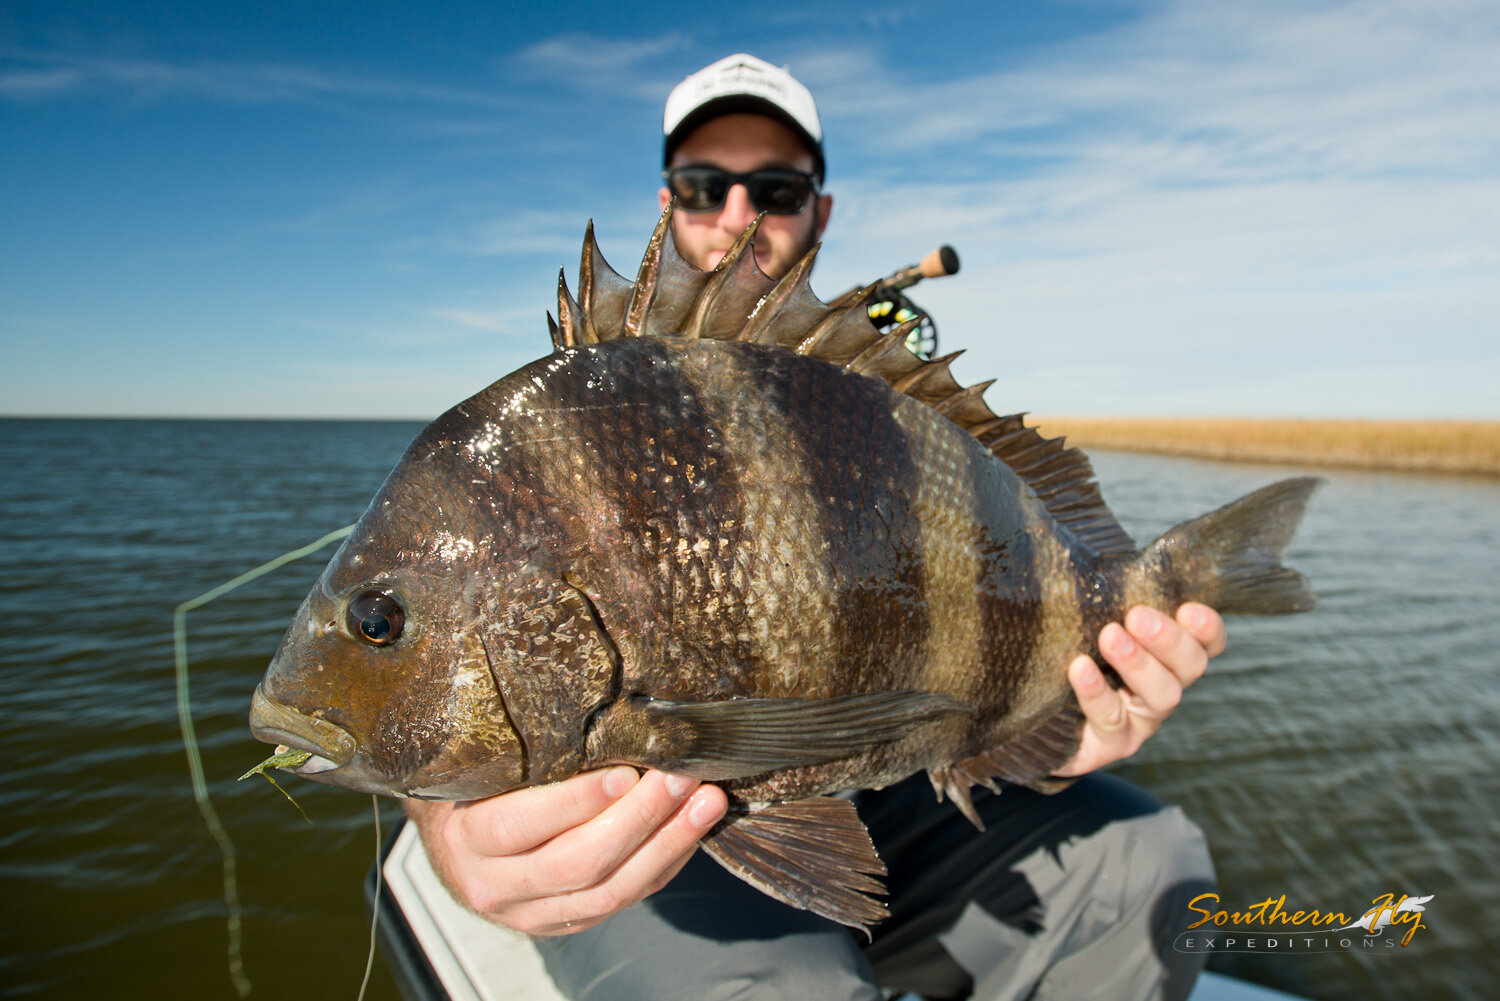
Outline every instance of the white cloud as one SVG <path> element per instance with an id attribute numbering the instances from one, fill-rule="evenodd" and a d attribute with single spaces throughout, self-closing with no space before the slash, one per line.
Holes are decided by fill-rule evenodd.
<path id="1" fill-rule="evenodd" d="M 462 239 L 469 252 L 486 255 L 542 255 L 562 261 L 576 258 L 583 231 L 583 221 L 576 210 L 550 209 L 519 209 L 474 222 Z"/>
<path id="2" fill-rule="evenodd" d="M 1184 3 L 1158 5 L 1127 26 L 1035 51 L 1022 62 L 936 83 L 911 78 L 904 63 L 886 67 L 867 49 L 811 54 L 806 58 L 825 118 L 851 122 L 850 139 L 868 135 L 884 147 L 897 138 L 919 156 L 926 146 L 1002 140 L 991 152 L 1018 155 L 1087 155 L 1077 144 L 1085 136 L 1100 154 L 1117 150 L 1113 136 L 1133 143 L 1151 140 L 1188 144 L 1199 157 L 1187 163 L 1195 180 L 1216 163 L 1229 178 L 1244 171 L 1341 171 L 1357 175 L 1398 166 L 1455 170 L 1478 159 L 1491 162 L 1497 150 L 1494 108 L 1500 83 L 1491 66 L 1500 31 L 1500 7 L 1475 0 L 1388 3 L 1211 5 Z M 891 125 L 885 130 L 867 128 L 877 118 Z"/>
<path id="3" fill-rule="evenodd" d="M 487 333 L 507 334 L 514 332 L 516 326 L 513 316 L 507 311 L 498 310 L 482 311 L 460 308 L 440 307 L 429 310 L 429 314 L 434 317 L 462 327 Z"/>
<path id="4" fill-rule="evenodd" d="M 505 60 L 504 67 L 528 78 L 547 80 L 592 97 L 608 94 L 624 94 L 654 103 L 660 101 L 677 80 L 658 75 L 654 70 L 662 58 L 689 47 L 689 40 L 682 34 L 672 33 L 636 40 L 577 33 L 549 37 L 531 45 Z"/>
<path id="5" fill-rule="evenodd" d="M 294 64 L 212 60 L 178 61 L 149 57 L 37 51 L 6 50 L 10 67 L 0 72 L 0 96 L 14 100 L 36 100 L 99 93 L 145 101 L 176 97 L 233 103 L 322 102 L 337 99 L 382 99 L 495 109 L 518 107 L 519 102 L 496 92 L 444 86 L 399 78 L 333 73 Z"/>
<path id="6" fill-rule="evenodd" d="M 1403 416 L 1418 413 L 1500 417 L 1493 386 L 1500 376 L 1493 321 L 1500 307 L 1500 76 L 1489 65 L 1500 46 L 1500 8 L 1463 1 L 1415 4 L 1394 0 L 1383 4 L 1162 5 L 1128 26 L 1035 53 L 1024 63 L 935 84 L 907 80 L 857 50 L 824 58 L 850 76 L 818 92 L 833 135 L 872 136 L 872 118 L 908 121 L 911 154 L 871 149 L 832 165 L 839 200 L 818 288 L 826 294 L 905 263 L 940 241 L 956 245 L 966 265 L 960 277 L 914 291 L 937 318 L 947 347 L 972 346 L 957 370 L 971 380 L 1002 373 L 1025 406 L 1057 412 L 1253 412 Z M 892 259 L 874 260 L 870 248 L 884 246 Z"/>
<path id="7" fill-rule="evenodd" d="M 74 67 L 48 67 L 47 68 L 0 71 L 0 97 L 16 100 L 35 100 L 74 90 L 85 83 L 85 75 Z"/>

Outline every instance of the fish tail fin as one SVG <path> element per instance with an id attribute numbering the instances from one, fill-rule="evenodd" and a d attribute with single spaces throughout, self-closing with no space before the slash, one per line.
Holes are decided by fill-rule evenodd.
<path id="1" fill-rule="evenodd" d="M 1159 583 L 1176 602 L 1201 601 L 1226 614 L 1273 615 L 1307 611 L 1316 606 L 1316 598 L 1305 576 L 1281 563 L 1304 514 L 1311 495 L 1325 481 L 1315 477 L 1300 477 L 1277 482 L 1170 530 L 1137 555 L 1138 567 Z"/>

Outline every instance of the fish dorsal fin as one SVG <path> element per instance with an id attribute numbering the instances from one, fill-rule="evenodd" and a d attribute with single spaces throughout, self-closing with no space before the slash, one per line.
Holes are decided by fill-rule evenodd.
<path id="1" fill-rule="evenodd" d="M 590 222 L 585 237 L 576 302 L 560 280 L 554 345 L 560 348 L 639 336 L 707 338 L 778 345 L 879 380 L 936 410 L 975 437 L 1033 490 L 1055 520 L 1101 556 L 1135 552 L 1135 545 L 1104 504 L 1087 457 L 1058 438 L 1048 439 L 1024 423 L 1024 414 L 997 416 L 982 399 L 989 382 L 963 388 L 949 370 L 958 353 L 926 361 L 906 348 L 906 338 L 921 320 L 912 320 L 883 335 L 868 319 L 867 307 L 877 286 L 839 297 L 835 306 L 822 302 L 811 289 L 809 278 L 817 250 L 816 246 L 776 282 L 759 269 L 752 250 L 759 217 L 745 230 L 710 273 L 687 263 L 674 244 L 670 204 L 661 216 L 633 284 L 612 270 L 598 249 Z"/>
<path id="2" fill-rule="evenodd" d="M 590 220 L 586 229 L 579 273 L 580 291 L 579 298 L 586 343 L 598 343 L 624 336 L 624 320 L 635 286 L 612 269 L 598 248 L 594 235 L 593 224 Z"/>
<path id="3" fill-rule="evenodd" d="M 760 301 L 743 326 L 736 339 L 755 343 L 774 344 L 792 348 L 802 340 L 804 334 L 831 311 L 812 291 L 808 279 L 820 247 L 814 245 L 776 284 Z"/>
<path id="4" fill-rule="evenodd" d="M 625 314 L 622 336 L 670 336 L 679 335 L 699 296 L 700 291 L 713 277 L 713 273 L 694 268 L 682 258 L 671 235 L 670 213 L 663 212 L 643 257 Z"/>
<path id="5" fill-rule="evenodd" d="M 759 269 L 754 257 L 753 242 L 761 221 L 759 215 L 727 250 L 693 304 L 690 321 L 683 335 L 708 339 L 736 340 L 748 317 L 775 283 Z M 670 207 L 664 217 L 669 217 Z"/>
<path id="6" fill-rule="evenodd" d="M 560 351 L 587 342 L 581 324 L 580 307 L 567 286 L 564 270 L 560 269 L 558 282 L 557 301 L 558 318 L 555 322 L 549 314 L 549 329 L 555 349 Z"/>

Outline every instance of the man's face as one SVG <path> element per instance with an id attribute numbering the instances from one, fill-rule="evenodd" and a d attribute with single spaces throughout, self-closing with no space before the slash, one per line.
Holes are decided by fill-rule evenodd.
<path id="1" fill-rule="evenodd" d="M 768 168 L 787 168 L 812 173 L 816 160 L 792 131 L 773 118 L 743 112 L 711 119 L 690 133 L 677 148 L 667 166 L 712 166 L 740 174 Z M 679 251 L 688 262 L 701 269 L 711 270 L 758 213 L 743 185 L 731 186 L 721 209 L 703 212 L 676 211 L 673 216 L 674 235 Z M 765 215 L 758 230 L 753 248 L 757 264 L 767 275 L 778 279 L 817 242 L 827 224 L 833 197 L 825 194 L 811 200 L 807 208 L 797 215 Z M 665 186 L 659 190 L 659 203 L 664 210 L 672 195 Z"/>

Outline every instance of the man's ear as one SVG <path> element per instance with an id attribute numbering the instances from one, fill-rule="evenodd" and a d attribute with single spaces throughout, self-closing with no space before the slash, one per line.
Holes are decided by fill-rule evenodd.
<path id="1" fill-rule="evenodd" d="M 829 194 L 823 194 L 818 199 L 815 206 L 815 226 L 814 241 L 820 240 L 829 222 L 833 206 L 833 196 Z"/>
<path id="2" fill-rule="evenodd" d="M 658 192 L 659 207 L 660 211 L 665 211 L 671 199 L 671 194 L 668 188 L 662 186 Z"/>

